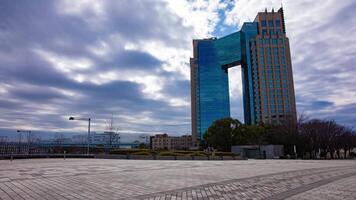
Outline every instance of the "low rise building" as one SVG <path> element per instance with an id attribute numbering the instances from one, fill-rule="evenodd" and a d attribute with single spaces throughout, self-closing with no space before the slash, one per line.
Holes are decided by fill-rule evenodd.
<path id="1" fill-rule="evenodd" d="M 89 136 L 89 143 L 92 145 L 115 145 L 120 144 L 120 137 L 119 133 L 114 132 L 110 131 L 107 131 L 103 133 L 98 133 L 92 132 Z M 70 143 L 79 144 L 87 144 L 88 136 L 89 135 L 83 134 L 81 135 L 76 135 L 72 136 L 71 141 Z"/>
<path id="2" fill-rule="evenodd" d="M 110 131 L 107 131 L 103 133 L 95 133 L 90 135 L 89 138 L 90 144 L 104 144 L 108 145 L 119 144 L 120 142 L 120 135 L 118 133 Z"/>
<path id="3" fill-rule="evenodd" d="M 231 148 L 231 152 L 234 153 L 238 154 L 243 157 L 248 158 L 258 158 L 273 159 L 278 158 L 284 155 L 284 150 L 283 145 L 240 145 L 236 146 L 232 146 Z"/>
<path id="4" fill-rule="evenodd" d="M 150 143 L 151 149 L 156 150 L 184 150 L 189 149 L 192 145 L 192 137 L 191 135 L 175 136 L 169 136 L 166 134 L 158 134 L 154 136 L 151 136 L 150 139 Z"/>

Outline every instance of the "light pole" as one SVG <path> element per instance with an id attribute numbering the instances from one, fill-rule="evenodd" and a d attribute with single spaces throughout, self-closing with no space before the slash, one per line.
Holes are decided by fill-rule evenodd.
<path id="1" fill-rule="evenodd" d="M 83 118 L 73 117 L 69 117 L 69 120 L 75 120 L 88 121 L 88 128 L 87 143 L 87 154 L 88 156 L 90 152 L 89 141 L 90 137 L 89 139 L 90 135 L 90 128 L 91 118 Z"/>
<path id="2" fill-rule="evenodd" d="M 17 130 L 18 133 L 20 133 L 20 140 L 21 143 L 22 134 L 21 133 L 24 132 L 28 133 L 27 138 L 27 153 L 30 154 L 30 144 L 31 134 L 31 130 Z M 20 146 L 19 147 L 20 149 Z"/>

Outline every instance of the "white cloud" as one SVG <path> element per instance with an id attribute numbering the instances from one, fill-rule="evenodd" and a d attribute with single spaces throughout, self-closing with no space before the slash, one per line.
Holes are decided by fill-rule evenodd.
<path id="1" fill-rule="evenodd" d="M 43 58 L 49 62 L 58 70 L 66 73 L 70 73 L 74 71 L 86 70 L 92 67 L 93 63 L 90 59 L 81 57 L 72 58 L 60 55 L 57 54 L 49 51 L 47 51 L 40 49 L 38 49 L 33 50 L 33 51 Z"/>
<path id="2" fill-rule="evenodd" d="M 238 69 L 242 67 L 241 66 L 237 66 L 233 68 L 230 68 L 228 72 L 229 74 L 229 85 L 230 99 L 232 99 L 234 100 L 238 98 L 241 98 L 242 94 L 242 80 L 241 69 Z"/>
<path id="3" fill-rule="evenodd" d="M 192 38 L 199 38 L 212 37 L 211 33 L 215 30 L 216 26 L 220 20 L 218 15 L 219 9 L 224 9 L 228 5 L 224 1 L 214 0 L 207 1 L 201 0 L 190 1 L 186 0 L 176 1 L 171 1 L 167 0 L 168 5 L 172 12 L 182 18 L 184 26 L 188 26 L 193 28 L 193 33 Z"/>
<path id="4" fill-rule="evenodd" d="M 226 12 L 225 13 L 226 17 L 225 19 L 225 23 L 226 25 L 235 26 L 241 27 L 244 22 L 249 22 L 253 21 L 257 13 L 263 11 L 267 8 L 269 12 L 272 8 L 278 9 L 281 5 L 281 3 L 286 1 L 276 0 L 235 0 L 230 3 L 234 7 Z"/>
<path id="5" fill-rule="evenodd" d="M 101 58 L 102 58 L 109 54 L 111 50 L 110 46 L 104 41 L 98 41 L 97 44 L 93 45 L 88 45 L 88 47 L 87 47 L 89 51 L 93 53 L 95 55 Z"/>

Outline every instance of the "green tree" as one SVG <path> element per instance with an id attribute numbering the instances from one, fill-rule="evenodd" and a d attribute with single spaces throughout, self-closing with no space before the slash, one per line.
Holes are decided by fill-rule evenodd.
<path id="1" fill-rule="evenodd" d="M 264 126 L 262 125 L 242 125 L 240 129 L 236 129 L 235 132 L 236 137 L 235 142 L 240 145 L 246 145 L 250 144 L 257 145 L 255 144 L 260 145 L 264 142 L 265 138 L 265 135 L 266 131 Z"/>
<path id="2" fill-rule="evenodd" d="M 231 151 L 231 146 L 236 144 L 234 134 L 236 133 L 236 129 L 238 129 L 242 126 L 241 122 L 235 119 L 229 118 L 225 118 L 216 121 L 211 125 L 205 133 L 203 137 L 207 145 L 212 147 L 221 151 L 227 151 L 227 152 Z"/>

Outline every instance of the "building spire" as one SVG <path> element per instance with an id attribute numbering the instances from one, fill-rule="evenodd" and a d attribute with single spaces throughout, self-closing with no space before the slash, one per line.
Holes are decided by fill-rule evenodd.
<path id="1" fill-rule="evenodd" d="M 283 3 L 281 3 L 281 6 L 278 11 L 279 12 L 283 13 Z"/>

